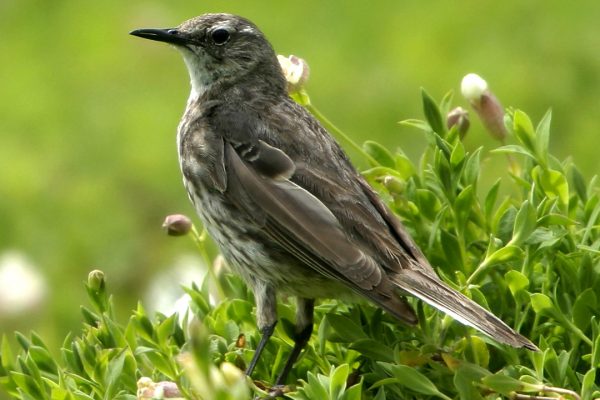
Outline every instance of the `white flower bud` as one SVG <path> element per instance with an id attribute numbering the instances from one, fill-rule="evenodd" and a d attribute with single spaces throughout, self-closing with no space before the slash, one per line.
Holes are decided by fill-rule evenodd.
<path id="1" fill-rule="evenodd" d="M 305 60 L 302 59 L 293 55 L 286 57 L 279 54 L 277 57 L 285 77 L 288 84 L 288 91 L 290 94 L 301 90 L 308 79 L 310 71 L 309 67 Z"/>
<path id="2" fill-rule="evenodd" d="M 481 97 L 488 89 L 488 85 L 486 81 L 478 75 L 474 73 L 470 73 L 465 75 L 461 83 L 461 91 L 463 96 L 469 101 L 479 101 Z"/>

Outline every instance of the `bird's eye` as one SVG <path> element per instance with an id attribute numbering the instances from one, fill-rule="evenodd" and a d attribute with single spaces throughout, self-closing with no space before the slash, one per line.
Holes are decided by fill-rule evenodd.
<path id="1" fill-rule="evenodd" d="M 227 29 L 223 28 L 218 28 L 211 32 L 211 37 L 213 41 L 216 45 L 222 45 L 228 42 L 230 38 L 230 33 Z"/>

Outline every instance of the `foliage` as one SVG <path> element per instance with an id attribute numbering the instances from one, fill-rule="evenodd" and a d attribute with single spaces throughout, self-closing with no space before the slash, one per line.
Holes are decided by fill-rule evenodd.
<path id="1" fill-rule="evenodd" d="M 541 347 L 539 353 L 505 347 L 412 299 L 420 319 L 419 328 L 409 329 L 370 304 L 350 304 L 324 299 L 315 309 L 316 332 L 290 376 L 287 396 L 294 399 L 473 399 L 560 395 L 588 399 L 600 396 L 595 370 L 600 364 L 599 277 L 600 239 L 598 229 L 600 201 L 595 178 L 587 185 L 572 160 L 559 161 L 548 152 L 551 112 L 546 114 L 536 128 L 525 113 L 517 109 L 506 114 L 506 126 L 516 141 L 492 151 L 506 155 L 510 180 L 499 180 L 484 194 L 480 184 L 482 149 L 467 151 L 454 127 L 448 131 L 443 116 L 449 112 L 452 97 L 448 94 L 439 105 L 423 91 L 424 121 L 410 120 L 403 123 L 424 131 L 429 145 L 416 165 L 402 151 L 392 152 L 375 142 L 366 142 L 363 148 L 373 165 L 363 173 L 401 219 L 445 281 L 490 310 Z M 1 343 L 0 382 L 12 396 L 25 399 L 135 399 L 136 381 L 143 376 L 177 383 L 183 397 L 206 399 L 245 399 L 251 396 L 237 369 L 244 370 L 260 337 L 253 314 L 253 297 L 240 279 L 219 267 L 201 285 L 188 288 L 190 314 L 148 317 L 141 304 L 124 327 L 116 322 L 112 302 L 106 293 L 102 275 L 92 273 L 86 287 L 94 309 L 82 308 L 84 327 L 79 337 L 67 337 L 58 357 L 54 357 L 38 335 L 15 335 L 21 348 L 16 360 L 5 337 Z M 294 305 L 284 301 L 279 306 L 280 321 L 247 387 L 264 396 L 292 348 Z M 192 231 L 201 246 L 204 238 Z"/>

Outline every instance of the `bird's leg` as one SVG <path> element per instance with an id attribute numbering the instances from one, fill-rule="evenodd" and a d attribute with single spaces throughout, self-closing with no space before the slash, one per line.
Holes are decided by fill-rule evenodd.
<path id="1" fill-rule="evenodd" d="M 257 323 L 262 336 L 253 356 L 246 370 L 246 375 L 250 376 L 254 369 L 269 339 L 273 333 L 277 322 L 276 295 L 274 289 L 269 285 L 261 283 L 257 283 L 253 286 L 256 304 Z"/>
<path id="2" fill-rule="evenodd" d="M 262 336 L 260 341 L 255 351 L 252 359 L 246 370 L 245 374 L 249 376 L 251 375 L 265 346 L 269 339 L 272 335 L 275 328 L 276 322 L 271 325 L 272 326 L 267 326 L 263 329 L 261 329 Z"/>
<path id="3" fill-rule="evenodd" d="M 284 367 L 276 381 L 276 385 L 283 385 L 296 360 L 297 360 L 302 350 L 308 342 L 311 336 L 313 328 L 314 299 L 297 298 L 296 325 L 296 334 L 294 339 L 295 343 Z"/>

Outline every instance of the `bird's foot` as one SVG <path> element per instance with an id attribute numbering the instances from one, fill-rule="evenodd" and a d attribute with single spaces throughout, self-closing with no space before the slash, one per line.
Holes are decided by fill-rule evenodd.
<path id="1" fill-rule="evenodd" d="M 286 385 L 275 385 L 267 389 L 263 389 L 267 394 L 264 398 L 263 396 L 265 395 L 258 395 L 254 397 L 254 400 L 265 400 L 274 399 L 282 397 L 287 393 L 291 391 L 290 387 Z"/>

